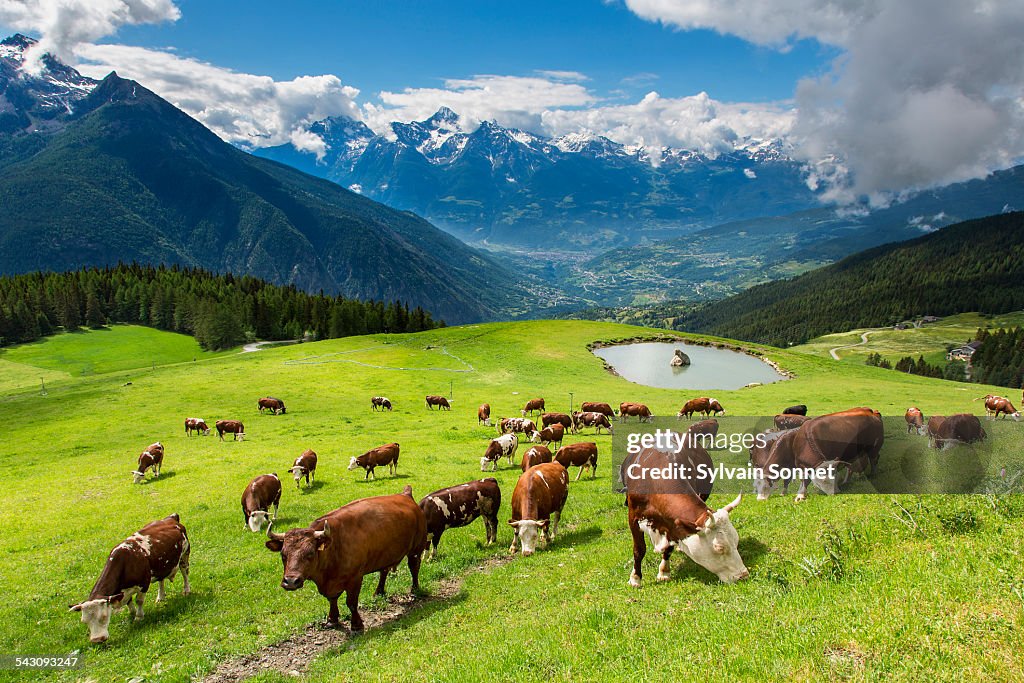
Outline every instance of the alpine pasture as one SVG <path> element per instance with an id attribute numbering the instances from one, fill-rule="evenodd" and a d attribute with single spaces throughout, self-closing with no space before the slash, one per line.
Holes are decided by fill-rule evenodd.
<path id="1" fill-rule="evenodd" d="M 444 533 L 436 559 L 423 563 L 420 578 L 427 595 L 409 614 L 295 666 L 307 680 L 670 680 L 1018 680 L 1024 665 L 1024 503 L 1019 496 L 812 496 L 797 506 L 791 494 L 758 502 L 749 494 L 731 515 L 751 579 L 727 586 L 676 552 L 670 582 L 655 582 L 658 555 L 648 551 L 643 589 L 628 586 L 632 552 L 622 495 L 611 492 L 611 436 L 567 435 L 565 443 L 595 440 L 601 452 L 597 478 L 572 481 L 559 535 L 550 547 L 508 561 L 508 502 L 520 471 L 502 460 L 495 474 L 480 472 L 480 457 L 496 429 L 477 425 L 476 407 L 490 402 L 492 420 L 515 415 L 528 398 L 545 397 L 548 411 L 569 412 L 569 401 L 646 402 L 657 416 L 671 415 L 698 393 L 642 387 L 608 373 L 586 344 L 664 333 L 611 323 L 538 321 L 464 326 L 408 335 L 353 337 L 180 362 L 127 364 L 108 374 L 82 374 L 46 361 L 46 349 L 71 335 L 46 340 L 17 362 L 18 349 L 0 354 L 0 458 L 5 500 L 0 509 L 0 652 L 61 655 L 79 649 L 84 663 L 78 670 L 29 674 L 42 680 L 181 681 L 201 678 L 221 662 L 282 640 L 325 618 L 328 604 L 311 585 L 290 594 L 281 589 L 281 556 L 264 548 L 265 536 L 244 529 L 239 497 L 253 476 L 277 471 L 285 486 L 275 532 L 302 525 L 356 498 L 400 492 L 409 483 L 416 501 L 437 488 L 495 475 L 504 494 L 497 543 L 487 548 L 482 521 Z M 1020 398 L 1009 390 L 922 378 L 806 354 L 751 345 L 796 375 L 791 381 L 713 394 L 734 415 L 771 415 L 792 404 L 806 403 L 814 414 L 865 404 L 893 416 L 916 404 L 926 413 L 984 412 L 972 398 L 989 392 Z M 144 621 L 133 624 L 126 609 L 114 614 L 106 644 L 89 645 L 86 628 L 67 607 L 86 598 L 111 549 L 143 524 L 178 512 L 191 540 L 191 596 L 182 596 L 180 578 L 168 586 L 166 602 L 147 601 Z M 346 469 L 350 457 L 392 440 L 402 444 L 397 476 L 378 469 L 376 481 Z M 185 417 L 243 420 L 245 442 L 183 434 Z M 162 476 L 133 486 L 131 474 L 140 451 L 158 439 L 166 449 Z M 287 468 L 306 447 L 320 455 L 315 486 L 297 489 Z M 270 394 L 286 401 L 287 415 L 258 414 L 256 400 Z M 455 598 L 430 600 L 431 588 L 454 577 L 463 582 Z M 410 573 L 404 563 L 388 583 L 388 596 L 409 592 Z M 372 598 L 373 578 L 363 583 L 363 615 L 388 608 L 386 600 Z M 427 411 L 425 394 L 451 395 L 452 411 Z M 252 681 L 294 681 L 288 671 L 265 670 Z M 114 330 L 76 335 L 78 345 L 100 344 Z M 390 397 L 394 412 L 373 412 L 370 397 Z M 729 501 L 715 494 L 708 503 L 717 508 Z"/>

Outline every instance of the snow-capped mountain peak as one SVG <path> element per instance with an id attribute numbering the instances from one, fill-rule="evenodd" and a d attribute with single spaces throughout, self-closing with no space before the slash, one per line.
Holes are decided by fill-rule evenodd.
<path id="1" fill-rule="evenodd" d="M 36 45 L 37 41 L 21 34 L 16 34 L 0 41 L 0 111 L 9 115 L 4 122 L 3 130 L 10 132 L 21 129 L 32 130 L 47 126 L 46 122 L 51 122 L 58 116 L 73 113 L 75 106 L 92 92 L 99 81 L 83 76 L 75 69 L 61 62 L 48 53 L 43 55 L 39 70 L 25 70 L 25 53 Z"/>

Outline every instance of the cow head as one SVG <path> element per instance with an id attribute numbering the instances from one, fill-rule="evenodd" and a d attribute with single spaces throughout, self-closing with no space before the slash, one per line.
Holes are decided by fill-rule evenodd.
<path id="1" fill-rule="evenodd" d="M 294 465 L 291 469 L 292 474 L 295 481 L 298 487 L 301 478 L 306 474 L 307 470 L 304 466 L 298 465 Z"/>
<path id="2" fill-rule="evenodd" d="M 251 512 L 248 518 L 248 528 L 255 533 L 259 533 L 262 528 L 262 524 L 268 520 L 268 512 L 263 510 L 257 510 L 252 512 Z"/>
<path id="3" fill-rule="evenodd" d="M 359 465 L 357 457 L 351 457 L 350 462 L 347 469 L 350 471 L 357 469 Z"/>
<path id="4" fill-rule="evenodd" d="M 529 440 L 533 443 L 541 443 L 541 437 L 540 432 L 535 430 L 536 431 L 531 432 L 529 436 Z"/>
<path id="5" fill-rule="evenodd" d="M 722 582 L 732 583 L 749 577 L 749 572 L 738 552 L 738 534 L 729 518 L 729 513 L 741 503 L 742 493 L 735 500 L 716 512 L 713 512 L 695 534 L 690 534 L 677 543 L 677 546 L 695 562 L 718 576 Z"/>
<path id="6" fill-rule="evenodd" d="M 265 545 L 271 552 L 280 552 L 284 569 L 281 587 L 285 590 L 291 591 L 300 589 L 306 580 L 313 576 L 319 561 L 319 555 L 331 542 L 329 525 L 325 525 L 324 530 L 318 531 L 309 528 L 289 530 L 286 534 L 273 533 L 271 523 L 267 531 L 268 538 Z"/>
<path id="7" fill-rule="evenodd" d="M 549 520 L 526 520 L 514 521 L 510 520 L 509 524 L 515 528 L 522 547 L 522 552 L 523 556 L 530 556 L 535 552 L 537 543 L 538 533 L 541 530 L 546 530 L 549 524 Z"/>
<path id="8" fill-rule="evenodd" d="M 141 483 L 144 479 L 144 472 L 136 470 L 130 471 L 133 476 L 133 484 L 137 484 Z"/>
<path id="9" fill-rule="evenodd" d="M 86 601 L 69 607 L 69 611 L 81 613 L 81 621 L 88 626 L 90 633 L 90 643 L 104 643 L 109 637 L 109 623 L 112 612 L 122 606 L 125 596 L 122 592 L 115 595 Z"/>
<path id="10" fill-rule="evenodd" d="M 521 409 L 521 414 L 524 418 L 527 416 L 528 412 L 526 409 Z"/>

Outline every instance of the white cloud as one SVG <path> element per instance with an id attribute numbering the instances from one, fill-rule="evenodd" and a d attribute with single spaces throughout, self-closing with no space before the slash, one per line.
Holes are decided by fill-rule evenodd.
<path id="1" fill-rule="evenodd" d="M 119 45 L 80 45 L 78 55 L 86 61 L 78 66 L 80 72 L 99 78 L 115 69 L 120 76 L 138 81 L 200 121 L 225 140 L 246 146 L 259 147 L 291 143 L 298 149 L 322 155 L 326 148 L 323 140 L 305 128 L 313 122 L 330 116 L 343 115 L 360 119 L 360 113 L 354 101 L 359 91 L 344 84 L 334 75 L 304 76 L 288 81 L 276 81 L 269 77 L 236 72 L 192 59 L 184 58 L 162 51 Z"/>

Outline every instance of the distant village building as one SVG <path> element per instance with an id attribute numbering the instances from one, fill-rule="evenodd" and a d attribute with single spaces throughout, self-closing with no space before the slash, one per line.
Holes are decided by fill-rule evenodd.
<path id="1" fill-rule="evenodd" d="M 976 341 L 972 341 L 960 347 L 955 348 L 949 351 L 947 355 L 947 360 L 952 361 L 956 360 L 969 362 L 977 349 L 981 346 L 981 342 Z"/>
<path id="2" fill-rule="evenodd" d="M 922 318 L 922 322 L 927 323 L 931 323 L 939 321 L 940 319 L 939 317 L 931 315 L 927 315 Z"/>

